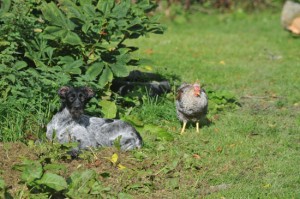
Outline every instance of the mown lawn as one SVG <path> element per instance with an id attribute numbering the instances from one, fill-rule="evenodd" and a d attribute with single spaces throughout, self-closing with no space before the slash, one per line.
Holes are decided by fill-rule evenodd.
<path id="1" fill-rule="evenodd" d="M 194 126 L 190 125 L 184 135 L 180 135 L 180 124 L 176 116 L 172 93 L 158 99 L 146 99 L 141 107 L 133 109 L 132 114 L 147 124 L 165 129 L 174 136 L 174 139 L 163 139 L 156 133 L 141 128 L 140 132 L 144 139 L 144 147 L 140 150 L 129 152 L 121 152 L 115 149 L 103 149 L 94 153 L 99 159 L 79 160 L 66 164 L 69 172 L 87 168 L 96 170 L 102 176 L 101 180 L 104 186 L 111 187 L 109 194 L 121 198 L 260 198 L 300 198 L 300 86 L 300 59 L 299 52 L 300 40 L 283 31 L 280 25 L 280 13 L 263 12 L 250 15 L 243 13 L 212 15 L 197 14 L 184 18 L 180 17 L 174 21 L 162 20 L 168 29 L 164 35 L 152 35 L 148 38 L 132 41 L 141 48 L 134 56 L 141 58 L 144 70 L 150 69 L 169 78 L 174 88 L 182 82 L 192 82 L 199 79 L 205 89 L 220 92 L 225 91 L 235 96 L 241 106 L 235 109 L 229 109 L 208 115 L 213 123 L 201 127 L 200 133 L 196 133 Z M 120 157 L 119 162 L 127 168 L 120 171 L 106 159 L 116 152 Z M 3 144 L 3 154 L 14 159 L 10 152 L 15 151 Z M 39 149 L 30 148 L 24 155 L 40 154 Z M 6 181 L 13 193 L 17 192 L 11 182 Z M 11 179 L 4 176 L 4 180 Z"/>
<path id="2" fill-rule="evenodd" d="M 176 159 L 183 161 L 194 155 L 193 168 L 188 169 L 187 173 L 180 172 L 180 176 L 184 175 L 188 182 L 183 181 L 179 183 L 179 196 L 173 192 L 179 199 L 186 196 L 197 197 L 206 191 L 205 185 L 218 186 L 224 185 L 226 189 L 214 192 L 206 196 L 210 198 L 300 198 L 300 192 L 300 155 L 299 151 L 300 139 L 300 68 L 299 50 L 300 40 L 292 36 L 280 27 L 280 13 L 259 13 L 248 15 L 241 13 L 228 15 L 195 15 L 187 19 L 185 24 L 182 20 L 167 24 L 168 29 L 165 35 L 151 37 L 137 42 L 141 49 L 137 55 L 149 61 L 144 65 L 150 65 L 158 72 L 162 74 L 175 74 L 183 81 L 192 82 L 198 79 L 204 84 L 206 89 L 225 90 L 233 93 L 239 100 L 241 107 L 237 110 L 227 110 L 220 113 L 212 125 L 202 128 L 201 134 L 196 134 L 194 128 L 190 128 L 184 136 L 176 135 L 175 141 L 164 146 L 165 150 L 156 158 L 163 159 L 167 162 Z M 176 127 L 178 133 L 180 127 L 175 118 L 168 125 L 166 121 L 163 125 Z M 172 107 L 161 104 L 160 108 L 165 110 L 167 116 Z M 157 116 L 163 120 L 164 116 Z"/>

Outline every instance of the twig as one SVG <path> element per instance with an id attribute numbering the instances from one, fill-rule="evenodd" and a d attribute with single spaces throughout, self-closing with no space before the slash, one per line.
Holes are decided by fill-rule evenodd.
<path id="1" fill-rule="evenodd" d="M 88 146 L 90 147 L 88 147 L 91 152 L 93 153 L 94 159 L 96 159 L 97 161 L 98 158 L 96 154 L 92 148 L 93 147 Z"/>

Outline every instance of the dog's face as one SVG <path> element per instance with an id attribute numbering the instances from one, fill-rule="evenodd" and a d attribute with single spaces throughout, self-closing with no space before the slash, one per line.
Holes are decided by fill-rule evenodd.
<path id="1" fill-rule="evenodd" d="M 90 99 L 94 96 L 94 94 L 93 90 L 87 87 L 71 87 L 65 86 L 61 88 L 60 88 L 58 92 L 58 94 L 60 97 L 63 104 L 64 105 L 67 107 L 71 114 L 74 119 L 76 119 L 78 118 L 83 114 L 85 106 Z"/>

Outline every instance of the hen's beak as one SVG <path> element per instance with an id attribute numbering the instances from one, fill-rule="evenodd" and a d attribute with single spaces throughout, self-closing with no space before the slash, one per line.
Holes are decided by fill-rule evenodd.
<path id="1" fill-rule="evenodd" d="M 200 90 L 195 90 L 194 93 L 195 96 L 200 96 Z"/>

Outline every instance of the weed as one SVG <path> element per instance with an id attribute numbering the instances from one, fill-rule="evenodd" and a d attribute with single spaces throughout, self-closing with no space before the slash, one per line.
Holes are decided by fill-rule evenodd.
<path id="1" fill-rule="evenodd" d="M 15 164 L 14 168 L 22 172 L 21 177 L 22 182 L 28 189 L 19 190 L 21 191 L 17 195 L 21 198 L 26 196 L 35 197 L 62 197 L 67 196 L 73 198 L 83 197 L 88 196 L 93 196 L 98 197 L 105 193 L 110 191 L 110 188 L 102 186 L 100 181 L 98 180 L 97 173 L 93 170 L 77 171 L 71 174 L 71 175 L 67 180 L 63 177 L 54 173 L 53 173 L 48 170 L 59 170 L 62 168 L 61 165 L 56 165 L 44 166 L 38 161 L 24 160 L 22 164 L 16 165 Z"/>

